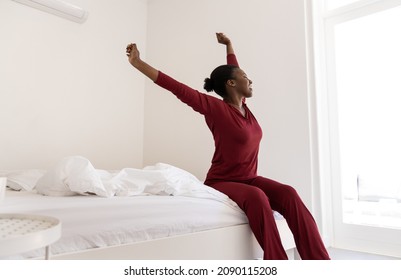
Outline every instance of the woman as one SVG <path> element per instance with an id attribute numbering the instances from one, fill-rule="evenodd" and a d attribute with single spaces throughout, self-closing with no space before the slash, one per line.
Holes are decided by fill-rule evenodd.
<path id="1" fill-rule="evenodd" d="M 218 42 L 226 46 L 227 58 L 227 65 L 222 65 L 213 70 L 209 78 L 205 78 L 204 89 L 209 92 L 214 90 L 222 99 L 199 92 L 175 80 L 141 60 L 136 44 L 129 44 L 126 49 L 126 53 L 132 65 L 158 85 L 170 91 L 182 101 L 204 116 L 207 124 L 213 135 L 215 143 L 215 150 L 210 168 L 204 183 L 227 195 L 238 204 L 248 217 L 250 227 L 264 252 L 264 259 L 287 259 L 286 253 L 281 243 L 279 233 L 274 220 L 273 210 L 282 214 L 286 220 L 293 234 L 298 251 L 302 259 L 330 259 L 321 239 L 314 219 L 301 200 L 294 188 L 257 175 L 258 154 L 262 131 L 256 119 L 247 106 L 245 100 L 252 96 L 252 82 L 238 64 L 230 39 L 222 33 L 216 33 Z"/>

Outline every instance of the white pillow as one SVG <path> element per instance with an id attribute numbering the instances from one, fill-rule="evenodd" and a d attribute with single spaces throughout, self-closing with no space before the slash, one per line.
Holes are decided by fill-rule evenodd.
<path id="1" fill-rule="evenodd" d="M 79 194 L 94 194 L 105 197 L 111 196 L 104 187 L 99 175 L 88 159 L 80 156 L 71 156 L 63 159 L 38 180 L 36 187 L 37 192 L 44 195 L 53 196 L 69 196 Z"/>
<path id="2" fill-rule="evenodd" d="M 45 170 L 33 169 L 29 170 L 26 170 L 14 171 L 6 174 L 7 180 L 7 186 L 12 189 L 17 191 L 24 190 L 29 191 L 33 190 L 38 180 L 45 174 Z"/>

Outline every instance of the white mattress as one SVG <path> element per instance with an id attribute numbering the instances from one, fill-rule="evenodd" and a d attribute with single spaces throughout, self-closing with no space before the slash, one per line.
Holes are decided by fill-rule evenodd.
<path id="1" fill-rule="evenodd" d="M 62 224 L 62 237 L 51 246 L 51 254 L 68 253 L 87 249 L 118 245 L 167 237 L 247 223 L 248 221 L 244 213 L 240 209 L 214 199 L 179 196 L 164 196 L 158 195 L 122 197 L 118 196 L 105 198 L 93 195 L 87 196 L 72 196 L 56 197 L 37 194 L 35 190 L 31 191 L 19 191 L 7 190 L 4 201 L 0 205 L 0 213 L 24 213 L 53 216 L 59 219 Z M 17 256 L 12 256 L 11 259 L 22 258 L 34 258 L 43 256 L 45 249 L 40 249 Z"/>

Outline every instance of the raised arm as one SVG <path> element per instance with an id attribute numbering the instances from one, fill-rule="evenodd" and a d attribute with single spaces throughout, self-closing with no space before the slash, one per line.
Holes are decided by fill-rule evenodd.
<path id="1" fill-rule="evenodd" d="M 149 78 L 154 82 L 158 79 L 159 71 L 151 66 L 145 62 L 141 60 L 139 51 L 137 48 L 136 44 L 129 44 L 126 48 L 126 54 L 128 57 L 130 64 L 136 68 L 139 71 Z"/>
<path id="2" fill-rule="evenodd" d="M 226 46 L 227 64 L 239 66 L 239 64 L 236 58 L 233 46 L 231 40 L 223 33 L 216 33 L 216 35 L 218 43 L 222 44 Z"/>
<path id="3" fill-rule="evenodd" d="M 234 50 L 230 39 L 223 33 L 216 33 L 216 35 L 218 43 L 222 44 L 226 46 L 226 51 L 227 55 L 230 54 L 234 54 Z"/>

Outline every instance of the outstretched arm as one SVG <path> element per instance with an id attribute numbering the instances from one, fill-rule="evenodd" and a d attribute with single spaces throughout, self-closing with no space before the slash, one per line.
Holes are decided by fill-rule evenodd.
<path id="1" fill-rule="evenodd" d="M 233 46 L 230 39 L 223 33 L 216 33 L 216 35 L 218 43 L 222 44 L 226 46 L 227 62 L 227 64 L 239 66 L 239 64 L 236 58 Z"/>
<path id="2" fill-rule="evenodd" d="M 136 44 L 129 44 L 126 48 L 126 54 L 131 65 L 161 87 L 173 93 L 178 98 L 183 102 L 190 106 L 196 111 L 202 114 L 210 112 L 209 104 L 208 100 L 213 98 L 205 94 L 202 94 L 186 85 L 177 81 L 143 61 L 141 60 L 139 51 L 138 50 Z"/>
<path id="3" fill-rule="evenodd" d="M 134 44 L 130 43 L 126 48 L 126 54 L 128 57 L 130 64 L 136 68 L 139 71 L 149 78 L 154 82 L 157 80 L 159 73 L 160 72 L 145 62 L 141 60 L 139 51 L 137 48 L 136 44 Z"/>

